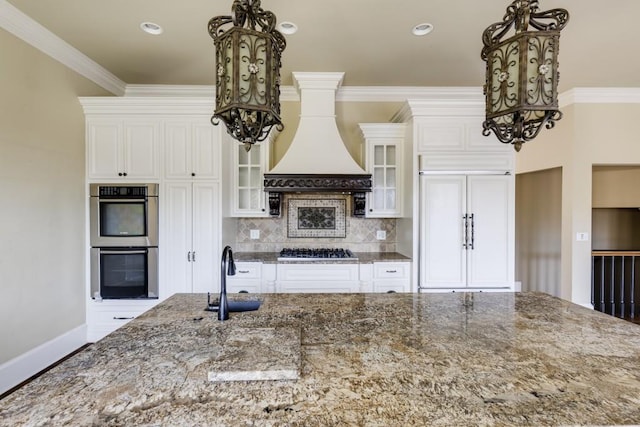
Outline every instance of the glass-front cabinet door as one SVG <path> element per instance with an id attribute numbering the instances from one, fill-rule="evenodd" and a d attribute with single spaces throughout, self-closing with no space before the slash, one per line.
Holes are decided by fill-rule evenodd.
<path id="1" fill-rule="evenodd" d="M 365 159 L 367 170 L 372 176 L 372 191 L 367 196 L 366 217 L 402 217 L 402 180 L 400 168 L 402 161 L 402 144 L 405 132 L 405 125 L 396 123 L 380 124 L 359 124 L 365 140 Z"/>
<path id="2" fill-rule="evenodd" d="M 369 208 L 369 212 L 375 212 L 379 213 L 386 212 L 396 212 L 398 204 L 396 194 L 397 191 L 396 144 L 373 144 L 372 148 L 373 152 L 373 164 L 371 168 L 372 178 L 372 189 L 371 202 Z"/>
<path id="3" fill-rule="evenodd" d="M 232 216 L 241 217 L 257 217 L 268 216 L 266 205 L 266 196 L 263 186 L 263 175 L 266 169 L 268 154 L 267 146 L 257 143 L 251 147 L 250 151 L 246 151 L 243 145 L 238 144 L 233 146 L 233 161 L 234 167 L 233 171 L 234 175 L 232 193 L 234 199 L 232 207 Z"/>

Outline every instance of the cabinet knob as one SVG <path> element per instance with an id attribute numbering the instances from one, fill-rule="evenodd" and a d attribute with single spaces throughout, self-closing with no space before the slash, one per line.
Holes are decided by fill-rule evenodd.
<path id="1" fill-rule="evenodd" d="M 125 176 L 126 178 L 127 174 L 125 171 L 123 174 L 122 172 L 122 176 Z"/>
<path id="2" fill-rule="evenodd" d="M 123 173 L 118 173 L 118 176 L 123 176 Z"/>
<path id="3" fill-rule="evenodd" d="M 191 174 L 192 177 L 195 177 L 196 175 L 193 171 Z"/>

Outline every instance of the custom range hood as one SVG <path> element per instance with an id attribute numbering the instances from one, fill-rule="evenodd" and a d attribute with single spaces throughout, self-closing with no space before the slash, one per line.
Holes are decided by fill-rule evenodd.
<path id="1" fill-rule="evenodd" d="M 300 95 L 301 105 L 300 121 L 291 145 L 277 165 L 268 173 L 264 175 L 264 190 L 269 193 L 269 210 L 271 216 L 279 216 L 281 210 L 282 194 L 290 192 L 317 192 L 350 193 L 353 198 L 353 216 L 365 216 L 365 193 L 371 191 L 371 175 L 366 173 L 353 159 L 341 138 L 336 124 L 335 111 L 336 92 L 343 80 L 344 73 L 328 73 L 294 72 L 293 77 L 295 86 Z"/>

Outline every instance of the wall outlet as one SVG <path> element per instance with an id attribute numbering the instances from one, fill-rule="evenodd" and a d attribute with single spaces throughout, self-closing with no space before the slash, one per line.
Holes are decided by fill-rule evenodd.
<path id="1" fill-rule="evenodd" d="M 386 238 L 386 231 L 384 230 L 377 230 L 376 235 L 376 239 L 381 240 L 385 240 Z"/>
<path id="2" fill-rule="evenodd" d="M 252 229 L 251 231 L 250 229 L 250 239 L 259 239 L 260 237 L 260 230 L 256 229 Z"/>

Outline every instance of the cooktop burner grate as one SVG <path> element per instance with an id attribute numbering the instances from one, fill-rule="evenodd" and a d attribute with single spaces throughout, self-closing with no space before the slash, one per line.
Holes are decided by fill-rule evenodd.
<path id="1" fill-rule="evenodd" d="M 338 261 L 345 260 L 357 260 L 357 258 L 350 250 L 339 248 L 335 249 L 329 248 L 321 248 L 317 249 L 305 248 L 285 248 L 280 251 L 278 261 L 312 261 L 316 260 L 321 261 L 334 260 Z"/>

